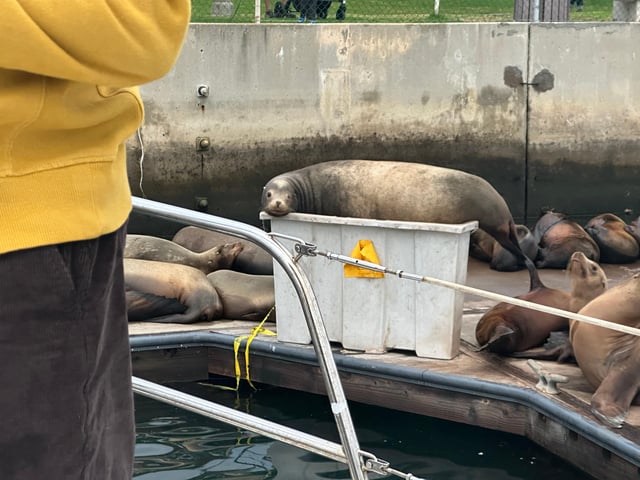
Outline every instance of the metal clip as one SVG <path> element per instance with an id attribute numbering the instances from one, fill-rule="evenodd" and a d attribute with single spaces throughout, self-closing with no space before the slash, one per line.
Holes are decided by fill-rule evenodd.
<path id="1" fill-rule="evenodd" d="M 299 255 L 312 256 L 316 256 L 317 246 L 307 242 L 302 243 L 298 243 L 294 245 L 295 252 Z"/>
<path id="2" fill-rule="evenodd" d="M 297 243 L 293 246 L 296 253 L 297 254 L 293 257 L 293 261 L 297 263 L 302 256 L 316 256 L 316 252 L 317 246 L 313 244 L 305 242 L 301 243 Z"/>
<path id="3" fill-rule="evenodd" d="M 405 473 L 391 468 L 389 462 L 379 459 L 374 455 L 372 453 L 360 450 L 360 454 L 365 459 L 364 469 L 377 474 L 386 476 L 390 474 L 408 480 L 425 480 L 420 477 L 415 476 L 410 473 Z"/>
<path id="4" fill-rule="evenodd" d="M 373 457 L 374 458 L 368 458 L 365 463 L 365 467 L 367 470 L 377 474 L 384 475 L 388 475 L 389 462 Z"/>

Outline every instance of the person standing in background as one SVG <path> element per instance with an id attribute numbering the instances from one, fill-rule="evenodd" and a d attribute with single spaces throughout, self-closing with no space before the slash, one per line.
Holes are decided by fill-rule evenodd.
<path id="1" fill-rule="evenodd" d="M 308 20 L 311 23 L 316 23 L 317 19 L 317 0 L 300 0 L 299 9 L 300 16 L 297 21 L 299 23 L 303 23 Z"/>
<path id="2" fill-rule="evenodd" d="M 131 200 L 125 161 L 125 142 L 143 121 L 143 106 L 136 86 L 162 77 L 172 68 L 181 48 L 190 17 L 190 0 L 133 0 L 108 2 L 80 0 L 16 0 L 3 3 L 0 19 L 0 226 L 0 350 L 5 361 L 0 369 L 2 428 L 0 432 L 0 471 L 3 480 L 129 480 L 132 476 L 135 439 L 130 353 L 123 280 L 122 251 Z"/>
<path id="3" fill-rule="evenodd" d="M 583 0 L 570 0 L 570 7 L 573 7 L 575 4 L 577 7 L 577 11 L 583 11 Z"/>
<path id="4" fill-rule="evenodd" d="M 274 12 L 271 7 L 271 0 L 265 0 L 265 13 L 266 17 L 270 18 L 274 17 Z"/>

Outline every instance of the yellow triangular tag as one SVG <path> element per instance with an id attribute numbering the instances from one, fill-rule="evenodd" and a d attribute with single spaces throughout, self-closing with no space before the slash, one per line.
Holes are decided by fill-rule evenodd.
<path id="1" fill-rule="evenodd" d="M 356 246 L 351 253 L 350 256 L 355 259 L 362 260 L 380 265 L 378 257 L 372 242 L 371 240 L 359 240 Z M 380 278 L 384 277 L 384 273 L 367 269 L 352 265 L 346 264 L 344 267 L 344 273 L 345 277 L 355 277 L 376 278 Z"/>

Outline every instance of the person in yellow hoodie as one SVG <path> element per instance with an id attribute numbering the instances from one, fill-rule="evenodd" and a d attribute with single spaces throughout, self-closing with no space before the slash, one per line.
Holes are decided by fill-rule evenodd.
<path id="1" fill-rule="evenodd" d="M 3 3 L 0 18 L 0 242 L 0 350 L 4 362 L 0 368 L 0 412 L 4 421 L 0 433 L 0 475 L 2 479 L 109 480 L 131 479 L 133 466 L 134 430 L 131 370 L 122 269 L 122 248 L 131 202 L 125 162 L 125 143 L 143 120 L 143 107 L 136 86 L 160 78 L 171 69 L 178 56 L 190 18 L 190 0 L 13 0 Z"/>

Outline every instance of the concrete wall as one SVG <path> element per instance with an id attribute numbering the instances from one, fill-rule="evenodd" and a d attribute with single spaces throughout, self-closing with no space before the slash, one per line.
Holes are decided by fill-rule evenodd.
<path id="1" fill-rule="evenodd" d="M 541 207 L 553 207 L 582 219 L 606 211 L 639 215 L 636 154 L 640 141 L 637 135 L 640 117 L 640 65 L 636 60 L 640 43 L 640 26 L 636 24 L 479 24 L 370 25 L 366 24 L 296 25 L 192 25 L 178 64 L 164 79 L 141 87 L 147 113 L 142 133 L 145 148 L 143 188 L 146 197 L 188 207 L 206 198 L 208 212 L 257 224 L 261 188 L 269 178 L 284 171 L 325 160 L 348 158 L 395 159 L 437 164 L 465 170 L 486 177 L 505 197 L 517 221 L 533 224 Z M 132 192 L 140 196 L 140 149 L 135 136 L 129 143 Z M 197 86 L 209 85 L 209 97 L 198 97 Z M 201 139 L 209 140 L 209 148 L 202 148 Z"/>

